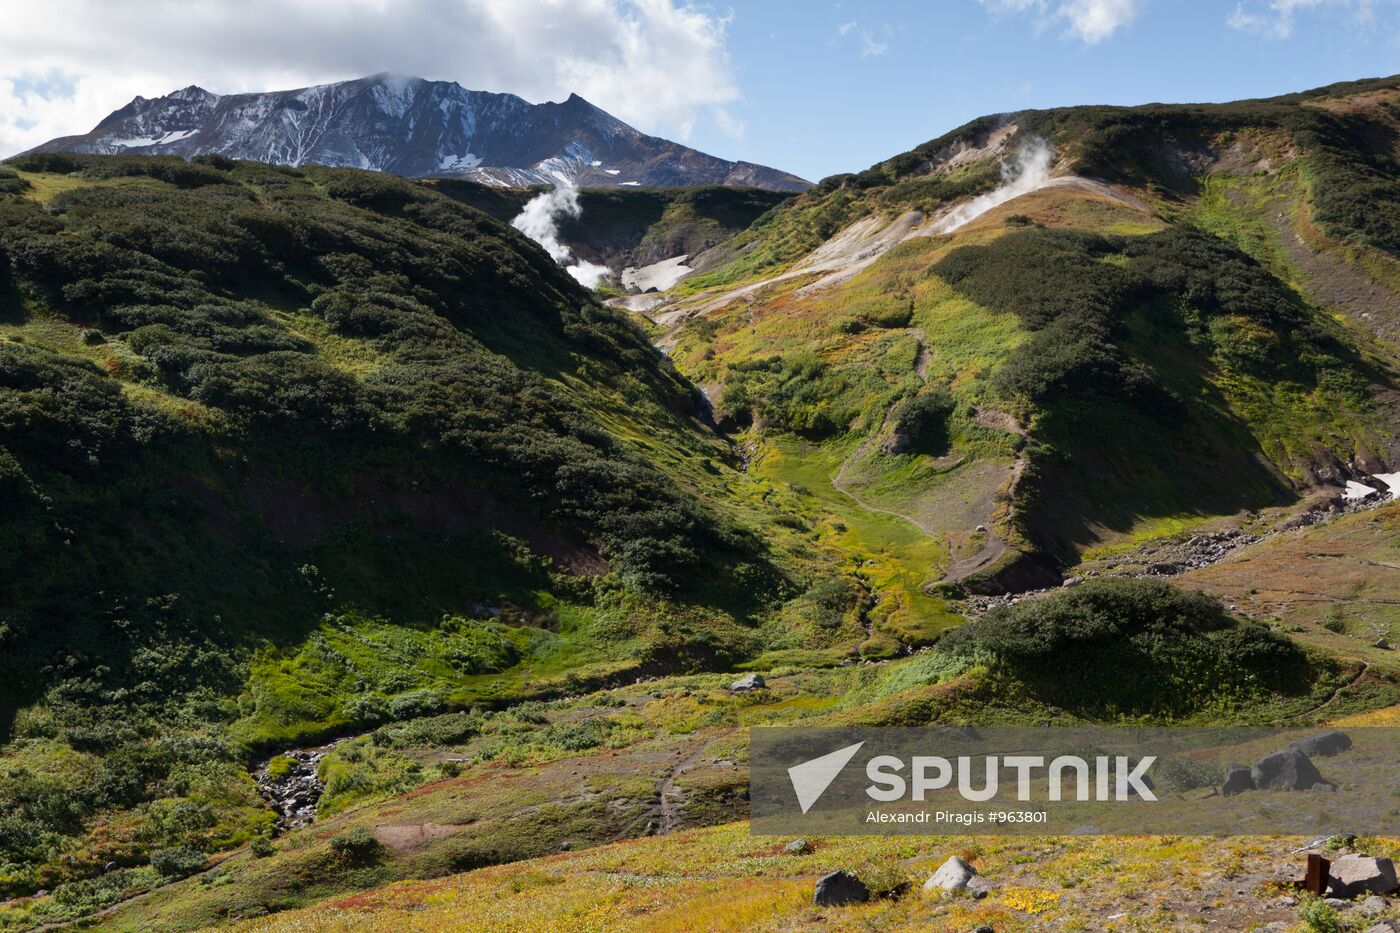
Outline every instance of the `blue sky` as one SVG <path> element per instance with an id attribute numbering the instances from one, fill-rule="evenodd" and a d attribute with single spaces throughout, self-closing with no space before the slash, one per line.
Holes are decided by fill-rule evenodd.
<path id="1" fill-rule="evenodd" d="M 813 179 L 864 168 L 985 113 L 1074 104 L 1215 101 L 1270 95 L 1344 80 L 1400 72 L 1400 0 L 708 0 L 48 0 L 7 5 L 0 34 L 0 158 L 57 136 L 84 132 L 137 95 L 156 97 L 193 83 L 217 93 L 287 89 L 387 71 L 458 82 L 473 89 L 513 92 L 532 101 L 561 100 L 574 91 L 641 129 L 720 155 L 773 165 Z"/>
<path id="2" fill-rule="evenodd" d="M 1090 103 L 1133 104 L 1148 102 L 1220 101 L 1265 96 L 1352 79 L 1400 73 L 1400 7 L 1336 3 L 1292 4 L 1263 4 L 1148 0 L 1130 5 L 1132 19 L 1092 42 L 1082 38 L 1052 4 L 998 7 L 967 0 L 820 4 L 742 0 L 733 4 L 727 43 L 742 98 L 728 107 L 745 128 L 737 141 L 716 127 L 700 126 L 691 142 L 703 149 L 775 165 L 814 180 L 833 173 L 859 170 L 986 113 Z"/>

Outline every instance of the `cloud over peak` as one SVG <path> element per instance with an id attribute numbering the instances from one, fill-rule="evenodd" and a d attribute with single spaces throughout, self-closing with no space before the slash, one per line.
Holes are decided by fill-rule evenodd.
<path id="1" fill-rule="evenodd" d="M 48 0 L 7 10 L 0 47 L 0 157 L 59 135 L 83 132 L 136 95 L 156 96 L 193 83 L 219 93 L 285 89 L 386 71 L 459 82 L 472 89 L 513 92 L 532 101 L 561 100 L 573 91 L 647 132 L 687 137 L 698 120 L 712 120 L 723 129 L 738 125 L 725 108 L 740 97 L 726 45 L 729 18 L 674 0 L 311 0 L 244 0 L 236 4 L 203 0 L 144 0 L 140 5 L 94 0 Z"/>

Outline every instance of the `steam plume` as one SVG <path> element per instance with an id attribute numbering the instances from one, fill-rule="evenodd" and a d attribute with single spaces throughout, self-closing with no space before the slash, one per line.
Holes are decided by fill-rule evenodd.
<path id="1" fill-rule="evenodd" d="M 542 246 L 559 265 L 586 288 L 595 288 L 603 278 L 610 274 L 608 267 L 581 260 L 575 260 L 569 247 L 560 241 L 557 221 L 560 216 L 579 217 L 581 213 L 577 188 L 567 184 L 561 184 L 531 199 L 511 222 L 513 226 Z"/>
<path id="2" fill-rule="evenodd" d="M 1044 140 L 1034 139 L 1017 152 L 1013 160 L 1001 164 L 1003 183 L 995 189 L 977 197 L 953 210 L 934 225 L 935 233 L 949 233 L 961 227 L 1002 203 L 1050 184 L 1049 170 L 1053 155 Z"/>

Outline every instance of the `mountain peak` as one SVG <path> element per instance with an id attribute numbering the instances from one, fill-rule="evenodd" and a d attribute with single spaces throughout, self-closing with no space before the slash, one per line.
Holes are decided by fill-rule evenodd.
<path id="1" fill-rule="evenodd" d="M 194 84 L 154 100 L 137 97 L 84 135 L 60 138 L 31 150 L 111 154 L 163 154 L 187 157 L 214 152 L 235 158 L 297 165 L 309 163 L 387 171 L 410 177 L 453 176 L 501 186 L 573 184 L 586 187 L 728 185 L 790 191 L 811 187 L 804 179 L 769 168 L 728 161 L 638 131 L 572 92 L 563 103 L 531 104 L 516 95 L 468 90 L 458 84 L 384 71 L 358 79 L 285 91 L 217 96 Z"/>

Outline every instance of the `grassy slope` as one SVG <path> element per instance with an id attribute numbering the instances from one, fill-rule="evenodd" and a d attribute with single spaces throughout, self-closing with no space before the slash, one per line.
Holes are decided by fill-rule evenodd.
<path id="1" fill-rule="evenodd" d="M 763 569 L 797 535 L 777 525 L 760 546 L 752 529 L 771 521 L 748 506 L 751 480 L 734 469 L 727 446 L 694 417 L 688 391 L 630 324 L 599 310 L 524 238 L 417 185 L 360 173 L 97 158 L 0 173 L 11 200 L 0 293 L 1 410 L 10 428 L 0 468 L 6 527 L 0 548 L 6 582 L 3 795 L 12 814 L 0 883 L 13 893 L 60 887 L 47 918 L 58 919 L 119 895 L 125 876 L 87 883 L 110 860 L 149 885 L 151 853 L 186 843 L 214 852 L 268 831 L 272 823 L 244 767 L 255 753 L 446 709 L 492 707 L 584 688 L 646 668 L 730 664 L 774 644 L 807 644 L 802 630 L 777 617 L 760 630 L 766 591 L 782 598 L 835 558 L 820 547 L 783 558 L 785 571 Z M 702 570 L 666 599 L 616 572 L 632 558 L 684 572 L 690 557 L 646 537 L 646 527 L 689 521 L 683 548 L 699 547 L 708 521 L 734 529 L 755 559 L 715 582 Z M 619 500 L 594 519 L 568 518 L 567 489 L 524 478 L 525 461 L 493 471 L 491 459 L 538 456 L 600 487 L 576 504 L 668 487 L 662 498 L 636 511 Z M 271 387 L 231 381 L 213 395 L 207 378 L 266 365 L 271 385 L 306 377 L 303 394 L 271 399 Z M 498 404 L 553 407 L 536 436 L 514 434 L 534 417 L 522 409 L 494 428 L 475 421 Z M 624 521 L 631 558 L 599 550 L 601 528 Z M 860 628 L 823 633 L 833 661 L 854 647 Z M 433 410 L 463 384 L 478 394 Z M 66 442 L 90 455 L 71 464 L 60 451 Z M 575 458 L 602 444 L 607 465 Z M 454 382 L 454 365 L 486 367 Z M 853 612 L 853 595 L 821 612 Z M 45 810 L 53 796 L 77 802 Z"/>
<path id="2" fill-rule="evenodd" d="M 828 452 L 826 476 L 871 506 L 896 512 L 921 525 L 933 513 L 948 523 L 931 529 L 947 564 L 984 546 L 971 526 L 988 523 L 1015 547 L 1049 550 L 1071 564 L 1084 549 L 1175 534 L 1223 515 L 1279 503 L 1349 463 L 1378 465 L 1394 454 L 1393 256 L 1333 220 L 1331 237 L 1312 223 L 1307 193 L 1321 185 L 1333 214 L 1337 200 L 1336 153 L 1313 143 L 1315 129 L 1297 117 L 1323 108 L 1291 101 L 1208 108 L 1049 111 L 1008 118 L 1055 141 L 1068 164 L 1142 170 L 1124 177 L 1153 208 L 1150 213 L 1071 189 L 1049 189 L 1017 199 L 949 237 L 908 240 L 852 279 L 808 295 L 800 286 L 816 277 L 781 280 L 724 307 L 724 291 L 790 269 L 797 255 L 853 218 L 932 209 L 974 168 L 918 174 L 950 151 L 957 132 L 860 174 L 831 180 L 767 218 L 739 239 L 749 244 L 742 257 L 683 284 L 678 310 L 707 308 L 669 335 L 680 368 L 719 401 L 747 367 L 771 358 L 807 367 L 809 388 L 800 394 L 786 383 L 729 395 L 733 415 L 760 414 L 760 442 L 794 430 Z M 1118 346 L 1188 407 L 1187 423 L 1174 427 L 1099 393 L 1028 401 L 996 385 L 1000 373 L 1028 335 L 1025 323 L 942 279 L 939 261 L 962 246 L 987 246 L 1003 235 L 1022 235 L 1027 221 L 1046 229 L 1144 237 L 1193 225 L 1215 234 L 1263 266 L 1279 301 L 1299 292 L 1341 378 L 1279 371 L 1287 354 L 1258 368 L 1244 356 L 1300 337 L 1295 325 L 1258 324 L 1233 312 L 1216 316 L 1198 338 L 1170 298 L 1117 312 Z M 922 342 L 929 383 L 946 388 L 957 402 L 952 443 L 937 456 L 883 456 L 888 415 L 899 398 L 920 391 L 909 370 Z M 1030 427 L 1029 479 L 1014 486 L 1014 509 L 972 515 L 939 483 L 1005 495 L 1012 487 L 1005 471 L 1020 440 L 969 422 L 974 406 L 1017 412 Z M 1389 127 L 1394 81 L 1362 85 L 1367 117 Z M 1166 173 L 1164 157 L 1174 147 L 1215 159 L 1199 179 Z M 1150 154 L 1136 133 L 1155 119 L 1172 126 Z M 984 125 L 959 130 L 972 146 L 986 140 Z M 1363 280 L 1339 285 L 1327 261 Z M 1322 98 L 1333 111 L 1357 111 L 1342 98 Z M 1267 117 L 1282 128 L 1256 129 L 1250 121 Z M 1286 242 L 1306 236 L 1306 258 Z M 1367 296 L 1348 302 L 1347 285 Z M 1357 160 L 1391 158 L 1360 151 Z"/>
<path id="3" fill-rule="evenodd" d="M 813 854 L 795 857 L 781 854 L 782 839 L 750 836 L 742 823 L 475 872 L 444 881 L 412 882 L 329 902 L 309 910 L 233 926 L 239 930 L 534 930 L 545 926 L 560 931 L 629 930 L 753 930 L 910 928 L 960 930 L 986 925 L 1009 932 L 1053 928 L 1106 931 L 1203 929 L 1209 923 L 1240 930 L 1268 922 L 1297 923 L 1299 913 L 1281 902 L 1277 880 L 1296 873 L 1296 862 L 1256 839 L 1211 840 L 1198 837 L 992 837 L 910 838 L 846 837 L 816 840 Z M 1004 886 L 985 900 L 910 896 L 835 909 L 813 908 L 810 893 L 815 877 L 838 866 L 851 866 L 883 881 L 921 883 L 949 856 L 961 855 Z M 1207 876 L 1196 869 L 1204 859 L 1221 867 Z"/>
<path id="4" fill-rule="evenodd" d="M 1139 841 L 1067 841 L 1056 839 L 817 839 L 815 857 L 777 856 L 781 839 L 750 838 L 743 825 L 621 843 L 581 855 L 555 855 L 562 848 L 580 849 L 637 834 L 648 821 L 661 825 L 657 794 L 673 772 L 672 800 L 683 804 L 680 827 L 728 821 L 745 792 L 745 728 L 757 724 L 915 723 L 919 721 L 1076 721 L 1075 713 L 1038 702 L 1026 686 L 930 654 L 887 665 L 771 674 L 771 692 L 761 696 L 732 696 L 718 677 L 673 678 L 487 718 L 470 740 L 424 745 L 423 735 L 357 743 L 358 752 L 386 782 L 383 799 L 358 805 L 280 840 L 272 856 L 237 853 L 204 874 L 121 906 L 104 924 L 111 929 L 187 929 L 295 906 L 403 878 L 433 877 L 493 862 L 526 859 L 510 869 L 477 871 L 448 881 L 352 896 L 286 919 L 317 930 L 343 923 L 366 929 L 396 929 L 407 920 L 394 905 L 423 912 L 420 927 L 523 929 L 549 915 L 558 929 L 594 929 L 589 911 L 613 904 L 648 930 L 688 904 L 695 923 L 728 930 L 753 921 L 763 930 L 808 922 L 809 884 L 829 866 L 858 866 L 867 875 L 894 870 L 920 878 L 951 850 L 971 850 L 1000 881 L 1044 891 L 1059 906 L 1053 918 L 1074 919 L 1138 895 L 1109 881 L 1142 869 L 1141 892 L 1156 895 L 1147 871 L 1180 865 L 1192 853 L 1238 847 L 1255 870 L 1280 863 L 1280 846 L 1255 842 L 1157 841 L 1162 856 L 1135 863 Z M 1249 700 L 1254 714 L 1269 719 L 1370 709 L 1397 698 L 1393 681 L 1365 681 L 1324 707 L 1335 687 L 1354 678 L 1355 665 L 1340 665 L 1302 694 Z M 972 904 L 937 905 L 913 899 L 875 911 L 888 920 L 965 919 Z M 363 864 L 347 864 L 330 850 L 329 840 L 360 826 L 375 833 L 383 847 Z M 707 899 L 721 877 L 753 893 L 735 914 Z M 1015 919 L 1014 900 L 1003 896 L 980 906 L 990 918 Z M 577 742 L 585 723 L 600 746 L 582 751 L 561 747 L 560 741 Z M 447 758 L 469 759 L 459 776 L 442 771 Z M 860 924 L 868 913 L 843 911 L 831 919 Z M 467 907 L 488 902 L 497 906 L 484 918 Z M 414 792 L 391 797 L 396 786 L 418 786 Z M 521 876 L 540 881 L 519 889 Z"/>
<path id="5" fill-rule="evenodd" d="M 834 613 L 828 586 L 814 587 L 767 622 L 770 650 L 750 664 L 769 671 L 828 663 L 856 640 L 874 657 L 888 651 L 892 640 L 920 640 L 952 620 L 923 589 L 949 561 L 981 547 L 963 514 L 956 529 L 921 535 L 916 527 L 947 512 L 953 499 L 938 490 L 941 474 L 966 490 L 968 466 L 1009 467 L 1022 444 L 1012 431 L 989 428 L 973 417 L 972 405 L 1014 407 L 990 392 L 991 371 L 1027 337 L 1014 315 L 978 305 L 926 271 L 949 251 L 949 242 L 906 243 L 846 286 L 813 298 L 782 287 L 745 310 L 720 312 L 680 333 L 677 360 L 699 382 L 713 381 L 727 363 L 779 354 L 814 355 L 826 363 L 812 407 L 848 429 L 823 438 L 755 431 L 752 477 L 695 471 L 696 488 L 726 489 L 714 507 L 737 516 L 770 513 L 763 527 L 805 569 L 842 564 Z M 671 915 L 712 917 L 716 925 L 788 926 L 813 920 L 805 899 L 816 868 L 774 856 L 766 842 L 742 839 L 735 827 L 478 872 L 456 881 L 355 899 L 296 918 L 313 926 L 453 925 L 461 913 L 488 910 L 498 928 L 528 928 L 539 909 L 582 930 L 621 921 L 662 928 Z M 346 825 L 462 824 L 482 814 L 474 799 L 453 803 L 455 782 L 540 780 L 541 801 L 564 794 L 529 761 L 555 756 L 571 738 L 552 735 L 493 749 L 488 762 L 401 799 L 388 795 L 434 776 L 437 759 L 466 750 L 419 740 L 351 762 L 371 787 L 337 824 L 296 834 L 267 861 L 239 855 L 223 870 L 183 883 L 117 912 L 116 926 L 206 922 L 407 876 L 435 875 L 460 866 L 461 831 L 410 853 L 395 849 L 376 865 L 349 873 L 329 855 L 326 836 Z M 992 870 L 1013 875 L 1018 893 L 978 906 L 902 901 L 842 913 L 841 923 L 990 922 L 1013 929 L 1036 918 L 1095 924 L 1122 893 L 1123 879 L 1139 878 L 1144 897 L 1157 897 L 1163 865 L 1180 866 L 1195 852 L 1235 855 L 1245 875 L 1271 869 L 1278 851 L 1247 840 L 1236 844 L 1165 842 L 1145 857 L 1130 851 L 1136 842 L 1039 840 L 971 843 Z M 982 670 L 940 675 L 917 659 L 872 669 L 796 672 L 776 678 L 770 721 L 930 722 L 1024 716 L 1025 688 Z M 690 755 L 687 737 L 720 743 L 704 756 L 693 792 L 697 823 L 720 818 L 705 802 L 721 800 L 737 779 L 722 766 L 736 740 L 729 731 L 759 719 L 711 681 L 665 681 L 637 689 L 663 695 L 655 722 L 608 738 L 637 769 Z M 1216 373 L 1212 388 L 1285 469 L 1294 451 L 1309 455 L 1320 423 L 1345 429 L 1317 439 L 1325 449 L 1354 456 L 1358 439 L 1382 442 L 1373 409 L 1348 409 L 1269 395 Z M 1166 196 L 1155 202 L 1167 223 L 1192 219 L 1228 237 L 1329 311 L 1281 245 L 1287 240 L 1223 192 L 1253 181 L 1215 175 L 1201 198 Z M 948 452 L 914 457 L 888 457 L 877 442 L 900 395 L 920 390 L 918 342 L 926 346 L 926 372 L 957 399 Z M 1007 218 L 1021 212 L 1049 227 L 1080 228 L 1142 236 L 1161 225 L 1108 202 L 1056 192 L 1010 206 L 960 234 L 955 244 L 986 243 L 1007 233 Z M 1324 711 L 1329 716 L 1393 701 L 1388 673 L 1359 677 L 1356 662 L 1334 664 L 1301 695 L 1253 706 L 1254 717 L 1304 717 L 1348 683 Z M 503 853 L 511 858 L 545 851 L 569 834 L 588 844 L 634 831 L 589 814 L 554 813 L 544 824 L 511 824 L 505 808 L 471 835 L 469 845 L 517 846 L 526 837 L 541 849 Z M 947 855 L 945 842 L 830 841 L 817 850 L 834 863 L 893 862 L 914 875 Z M 1167 495 L 1145 504 L 1119 534 L 1153 536 L 1204 520 Z M 1364 243 L 1341 244 L 1319 232 L 1315 243 L 1385 282 L 1388 254 Z M 621 812 L 650 817 L 656 787 L 646 782 L 630 789 L 612 784 Z M 797 248 L 731 272 L 733 282 L 791 263 Z M 550 722 L 614 703 L 596 694 L 545 714 Z M 1388 360 L 1359 325 L 1348 337 L 1369 360 Z M 1372 655 L 1327 634 L 1316 643 L 1345 656 Z M 808 236 L 831 218 L 803 209 L 793 208 Z M 579 758 L 579 768 L 615 774 L 605 754 Z M 1017 529 L 1000 509 L 988 520 L 1015 542 Z M 1330 601 L 1350 584 L 1329 576 L 1318 585 Z M 1129 333 L 1144 358 L 1157 349 L 1141 330 Z M 1201 896 L 1233 902 L 1230 892 L 1207 886 Z M 1249 920 L 1264 918 L 1262 901 L 1246 905 Z M 600 871 L 617 889 L 599 899 Z M 1041 871 L 1015 867 L 1034 861 L 1053 866 Z M 513 728 L 508 714 L 488 730 Z M 844 601 L 871 593 L 875 605 Z M 1280 587 L 1292 574 L 1281 557 Z"/>

